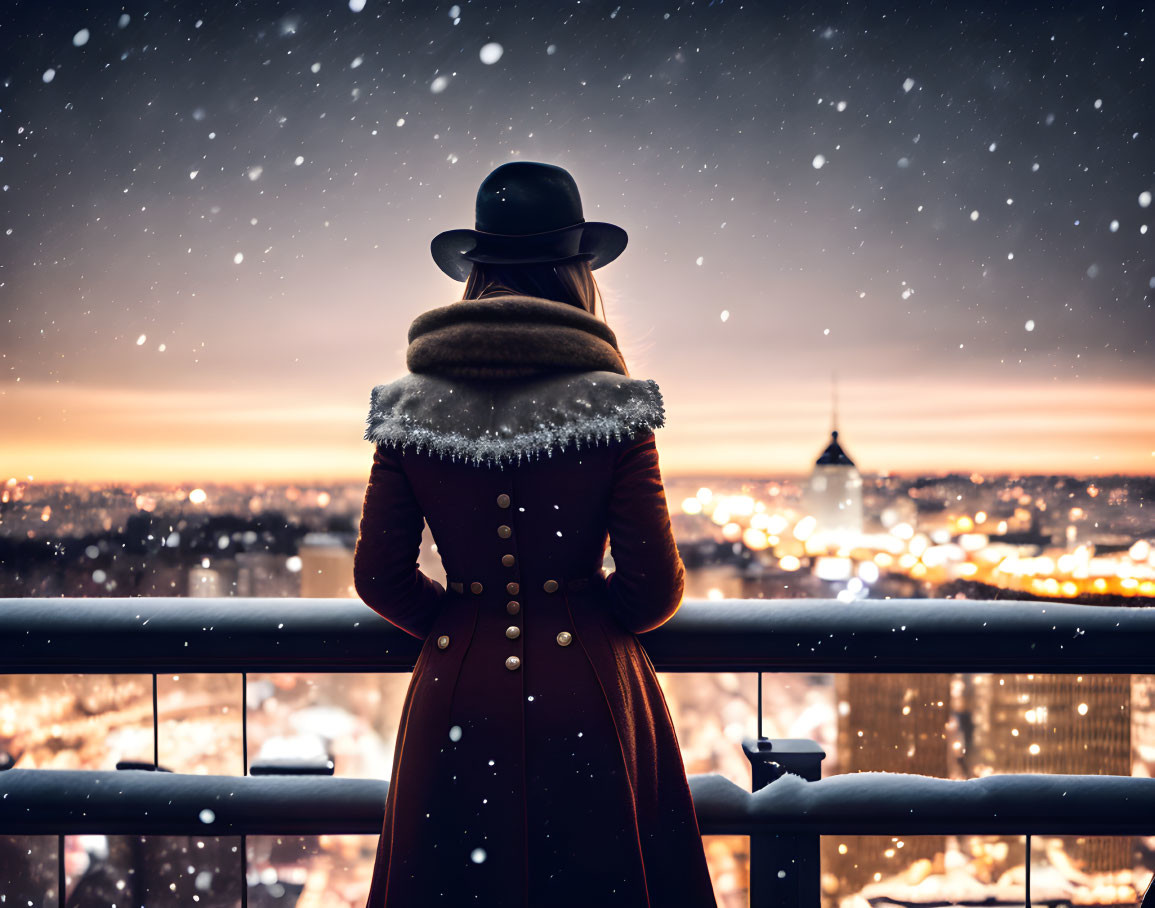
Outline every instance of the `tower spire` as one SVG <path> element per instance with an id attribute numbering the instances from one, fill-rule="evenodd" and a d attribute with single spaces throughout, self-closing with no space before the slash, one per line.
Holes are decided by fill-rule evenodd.
<path id="1" fill-rule="evenodd" d="M 838 424 L 837 389 L 837 382 L 836 371 L 832 370 L 832 385 L 831 389 L 832 395 L 832 435 L 837 438 Z"/>

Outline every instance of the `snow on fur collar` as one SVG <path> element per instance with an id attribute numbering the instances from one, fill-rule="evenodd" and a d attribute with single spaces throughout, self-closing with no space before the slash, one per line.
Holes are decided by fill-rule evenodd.
<path id="1" fill-rule="evenodd" d="M 591 314 L 572 305 L 529 296 L 509 294 L 492 298 L 462 301 L 424 312 L 410 325 L 407 361 L 411 374 L 373 390 L 365 440 L 397 447 L 410 446 L 474 464 L 498 465 L 560 451 L 570 444 L 598 444 L 664 425 L 663 399 L 655 381 L 629 378 L 612 329 Z"/>
<path id="2" fill-rule="evenodd" d="M 599 444 L 663 426 L 664 408 L 660 391 L 655 381 L 629 378 L 612 372 L 598 370 L 557 374 L 512 381 L 465 380 L 415 373 L 373 389 L 365 440 L 396 447 L 410 446 L 478 465 L 498 466 L 563 450 L 570 444 Z"/>

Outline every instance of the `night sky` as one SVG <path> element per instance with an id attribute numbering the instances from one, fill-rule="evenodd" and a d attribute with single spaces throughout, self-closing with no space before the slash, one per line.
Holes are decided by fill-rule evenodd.
<path id="1" fill-rule="evenodd" d="M 805 472 L 826 443 L 831 425 L 831 374 L 837 373 L 839 430 L 864 472 L 1151 473 L 1155 460 L 1155 256 L 1155 28 L 1155 13 L 1138 5 L 922 4 L 905 9 L 757 3 L 426 2 L 6 3 L 0 16 L 0 471 L 6 477 L 142 480 L 331 479 L 367 476 L 372 450 L 361 439 L 371 386 L 404 374 L 405 330 L 419 312 L 460 299 L 461 288 L 432 263 L 428 241 L 443 229 L 472 226 L 476 188 L 491 169 L 514 158 L 558 163 L 575 175 L 589 219 L 616 222 L 631 235 L 623 257 L 596 274 L 632 374 L 658 381 L 668 409 L 658 440 L 665 474 L 713 472 L 763 476 Z"/>

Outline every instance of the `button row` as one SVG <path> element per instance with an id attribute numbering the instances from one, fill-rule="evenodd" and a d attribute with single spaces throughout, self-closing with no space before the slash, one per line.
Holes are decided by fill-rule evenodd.
<path id="1" fill-rule="evenodd" d="M 511 623 L 504 632 L 507 639 L 515 640 L 521 636 L 521 627 Z M 508 540 L 512 534 L 512 528 L 507 524 L 503 523 L 498 526 L 496 531 L 499 538 Z M 518 669 L 521 663 L 518 656 L 508 656 L 505 661 L 506 668 L 512 671 Z M 506 608 L 508 615 L 517 615 L 520 610 L 520 602 L 512 599 L 507 602 Z M 506 553 L 501 558 L 502 565 L 507 568 L 513 568 L 517 562 L 513 553 Z M 511 504 L 511 497 L 505 493 L 500 493 L 497 498 L 497 503 L 500 508 L 509 508 Z M 520 590 L 520 585 L 515 580 L 506 583 L 506 590 L 509 595 L 516 596 Z"/>
<path id="2" fill-rule="evenodd" d="M 567 631 L 563 631 L 557 634 L 556 640 L 559 645 L 564 646 L 568 646 L 572 641 L 572 634 Z M 510 625 L 505 632 L 507 638 L 511 640 L 520 637 L 521 629 L 515 625 Z M 441 649 L 445 649 L 449 646 L 450 639 L 448 635 L 440 635 L 437 640 L 437 646 Z M 507 667 L 512 668 L 517 668 L 521 661 L 515 655 L 506 659 Z M 512 605 L 517 605 L 517 603 L 509 603 Z M 514 664 L 510 665 L 511 659 Z"/>
<path id="3" fill-rule="evenodd" d="M 548 593 L 556 592 L 559 588 L 558 582 L 551 579 L 543 582 L 543 590 Z M 512 581 L 506 584 L 505 589 L 508 594 L 515 596 L 520 593 L 520 583 Z M 479 596 L 484 590 L 482 582 L 474 581 L 469 586 L 470 592 Z M 458 592 L 463 592 L 463 585 L 459 582 L 450 583 L 451 588 Z M 513 565 L 513 555 L 507 555 L 502 559 L 505 564 L 505 559 L 509 559 L 508 567 Z"/>

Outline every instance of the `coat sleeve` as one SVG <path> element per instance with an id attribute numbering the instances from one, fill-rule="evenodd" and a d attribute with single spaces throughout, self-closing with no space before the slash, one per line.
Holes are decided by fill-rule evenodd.
<path id="1" fill-rule="evenodd" d="M 424 518 L 411 485 L 396 454 L 379 444 L 375 453 L 365 497 L 354 559 L 354 582 L 357 593 L 366 604 L 391 623 L 412 636 L 425 640 L 431 629 L 446 589 L 420 571 L 418 563 Z"/>
<path id="2" fill-rule="evenodd" d="M 661 476 L 654 434 L 650 431 L 632 441 L 620 451 L 615 467 L 608 513 L 608 527 L 615 570 L 607 577 L 607 588 L 614 617 L 629 631 L 639 634 L 658 628 L 672 617 L 680 606 L 684 589 L 684 566 L 675 542 Z"/>

